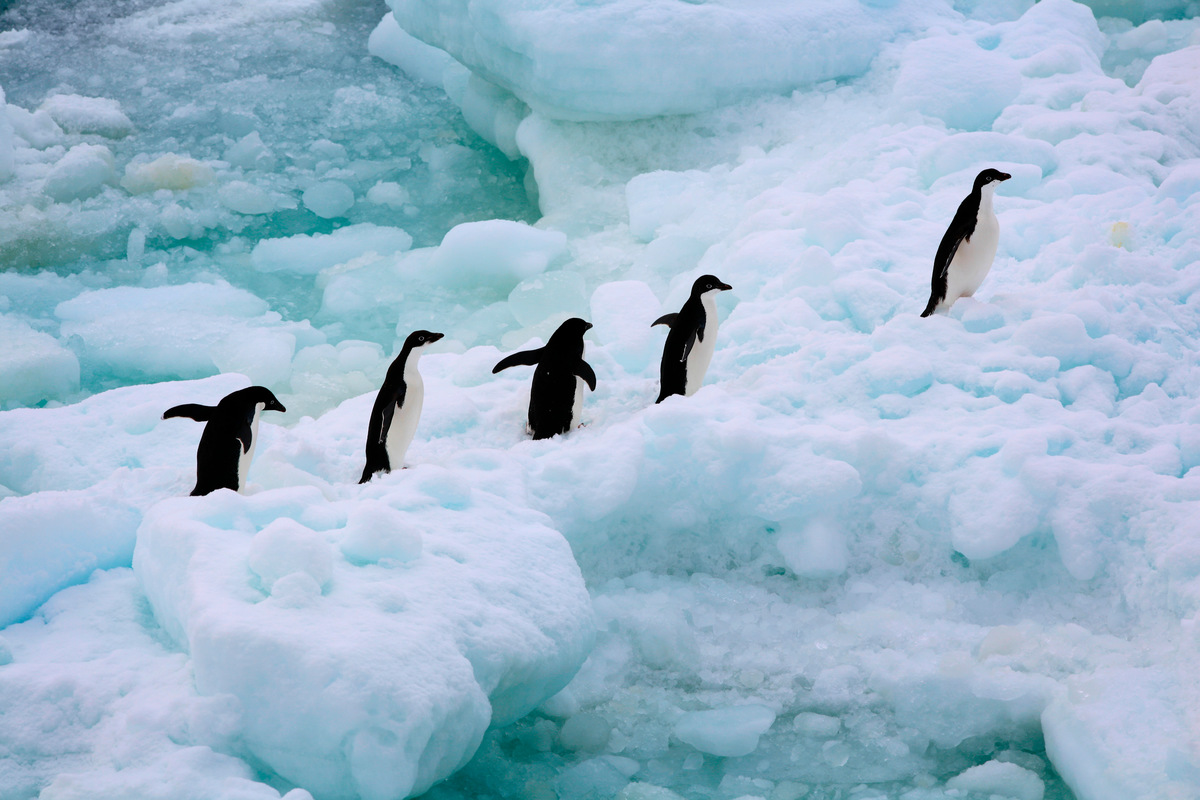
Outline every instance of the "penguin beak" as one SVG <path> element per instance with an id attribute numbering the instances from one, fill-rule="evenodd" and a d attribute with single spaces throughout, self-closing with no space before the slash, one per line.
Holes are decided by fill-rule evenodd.
<path id="1" fill-rule="evenodd" d="M 286 408 L 277 400 L 275 400 L 267 406 L 266 405 L 266 410 L 271 410 L 281 412 L 286 412 Z"/>
<path id="2" fill-rule="evenodd" d="M 1000 173 L 998 179 L 1000 181 L 1006 181 L 1012 177 L 1010 174 L 1004 173 Z"/>
<path id="3" fill-rule="evenodd" d="M 585 322 L 585 331 L 593 328 L 593 324 L 589 322 Z"/>
<path id="4" fill-rule="evenodd" d="M 731 290 L 733 287 L 730 285 L 723 283 L 719 283 L 718 288 L 724 291 L 727 290 Z"/>
<path id="5" fill-rule="evenodd" d="M 444 338 L 444 333 L 439 333 L 431 332 L 429 339 L 429 343 L 432 343 Z"/>

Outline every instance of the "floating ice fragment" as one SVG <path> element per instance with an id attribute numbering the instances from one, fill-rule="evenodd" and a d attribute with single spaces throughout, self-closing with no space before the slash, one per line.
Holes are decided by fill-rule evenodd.
<path id="1" fill-rule="evenodd" d="M 777 547 L 789 569 L 798 576 L 813 578 L 830 578 L 841 574 L 847 569 L 848 557 L 844 534 L 836 528 L 822 521 L 813 521 L 807 524 L 797 521 L 786 523 L 777 542 Z"/>
<path id="2" fill-rule="evenodd" d="M 211 183 L 216 178 L 212 168 L 196 159 L 172 153 L 168 153 L 150 162 L 132 162 L 126 166 L 125 173 L 120 185 L 132 194 L 148 193 L 162 189 L 182 191 Z"/>
<path id="3" fill-rule="evenodd" d="M 408 250 L 413 245 L 412 237 L 400 228 L 380 226 L 368 223 L 344 226 L 328 234 L 299 234 L 289 237 L 260 240 L 251 253 L 251 262 L 255 269 L 265 273 L 281 271 L 303 274 L 314 274 L 331 267 L 348 262 L 369 252 L 374 252 L 381 256 L 388 256 Z"/>
<path id="4" fill-rule="evenodd" d="M 304 191 L 302 198 L 304 205 L 316 215 L 327 219 L 341 217 L 354 206 L 354 192 L 349 186 L 338 181 L 322 181 L 314 184 Z"/>
<path id="5" fill-rule="evenodd" d="M 72 200 L 89 198 L 99 193 L 107 185 L 116 181 L 113 156 L 110 150 L 102 145 L 80 144 L 74 146 L 50 169 L 43 186 L 43 192 L 57 202 L 67 202 Z"/>
<path id="6" fill-rule="evenodd" d="M 604 749 L 608 743 L 613 728 L 602 716 L 591 713 L 582 713 L 570 717 L 563 725 L 559 732 L 559 741 L 565 749 L 576 752 L 583 751 L 598 752 Z"/>
<path id="7" fill-rule="evenodd" d="M 271 172 L 275 170 L 276 162 L 274 155 L 264 144 L 258 131 L 253 131 L 225 150 L 223 158 L 232 165 L 247 170 L 258 170 L 266 172 Z"/>
<path id="8" fill-rule="evenodd" d="M 83 134 L 97 134 L 112 139 L 120 139 L 133 132 L 133 124 L 122 111 L 118 101 L 104 98 L 64 94 L 50 97 L 41 105 L 40 110 L 45 110 L 62 129 L 70 133 Z"/>
<path id="9" fill-rule="evenodd" d="M 673 732 L 676 737 L 704 753 L 725 757 L 735 757 L 749 755 L 757 748 L 759 739 L 774 723 L 776 713 L 765 706 L 752 704 L 685 713 L 674 726 Z"/>
<path id="10" fill-rule="evenodd" d="M 0 315 L 0 380 L 0 407 L 13 404 L 32 405 L 51 399 L 62 399 L 79 388 L 80 366 L 77 356 L 51 336 L 35 329 L 21 320 L 4 315 Z"/>
<path id="11" fill-rule="evenodd" d="M 257 215 L 268 214 L 275 210 L 275 201 L 271 194 L 259 186 L 243 181 L 231 181 L 220 187 L 218 191 L 218 197 L 222 205 L 238 213 L 248 215 Z"/>
<path id="12" fill-rule="evenodd" d="M 485 285 L 509 291 L 519 282 L 545 271 L 549 264 L 566 252 L 567 236 L 561 232 L 544 230 L 522 223 L 504 220 L 488 220 L 458 225 L 449 231 L 428 262 L 429 278 L 444 286 L 455 287 Z"/>
<path id="13" fill-rule="evenodd" d="M 946 784 L 947 788 L 1014 800 L 1042 800 L 1045 790 L 1044 782 L 1037 774 L 1016 764 L 992 760 L 971 768 L 948 780 Z"/>

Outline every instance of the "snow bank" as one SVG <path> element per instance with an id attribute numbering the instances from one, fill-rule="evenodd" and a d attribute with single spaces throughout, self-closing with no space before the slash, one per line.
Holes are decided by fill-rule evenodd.
<path id="1" fill-rule="evenodd" d="M 375 507 L 360 510 L 355 500 L 328 502 L 314 488 L 276 489 L 247 498 L 219 492 L 203 500 L 170 500 L 152 508 L 139 530 L 133 566 L 161 624 L 190 654 L 200 694 L 236 696 L 244 711 L 243 744 L 275 772 L 323 797 L 400 798 L 420 793 L 469 761 L 489 725 L 510 723 L 565 686 L 590 650 L 593 627 L 589 598 L 566 542 L 538 516 L 471 488 L 444 470 L 417 467 L 402 488 L 370 485 L 363 490 Z M 397 551 L 383 540 L 372 549 L 370 539 L 391 535 L 382 514 L 404 522 L 418 539 Z"/>

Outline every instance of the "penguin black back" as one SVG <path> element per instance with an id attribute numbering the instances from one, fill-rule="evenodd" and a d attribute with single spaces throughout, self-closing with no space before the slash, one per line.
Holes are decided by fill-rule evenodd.
<path id="1" fill-rule="evenodd" d="M 206 495 L 222 487 L 240 491 L 256 444 L 258 416 L 262 410 L 285 412 L 285 408 L 268 388 L 260 386 L 252 386 L 226 395 L 216 406 L 185 404 L 173 407 L 164 412 L 162 419 L 184 417 L 206 423 L 197 450 L 197 482 L 190 495 Z"/>
<path id="2" fill-rule="evenodd" d="M 378 472 L 390 472 L 393 466 L 402 467 L 404 455 L 413 437 L 423 402 L 423 383 L 415 367 L 422 348 L 443 338 L 444 334 L 421 330 L 410 332 L 399 354 L 390 365 L 382 385 L 376 396 L 369 421 L 365 451 L 366 463 L 359 483 L 366 483 Z"/>
<path id="3" fill-rule="evenodd" d="M 528 425 L 534 439 L 542 439 L 568 432 L 578 421 L 577 416 L 582 399 L 580 381 L 585 382 L 593 392 L 596 386 L 596 376 L 589 364 L 583 360 L 585 346 L 583 336 L 593 326 L 581 318 L 571 318 L 562 323 L 542 348 L 512 354 L 499 361 L 492 370 L 493 374 L 513 366 L 522 365 L 536 366 L 531 388 L 528 416 Z"/>
<path id="4" fill-rule="evenodd" d="M 733 288 L 713 275 L 703 275 L 694 282 L 690 295 L 679 312 L 664 315 L 655 321 L 652 326 L 664 324 L 670 328 L 664 347 L 660 368 L 661 389 L 656 404 L 673 395 L 691 395 L 701 386 L 714 349 L 717 323 L 713 298 L 715 293 Z"/>
<path id="5" fill-rule="evenodd" d="M 975 178 L 972 190 L 960 204 L 938 247 L 932 272 L 930 299 L 920 317 L 930 316 L 947 297 L 950 266 L 963 243 L 969 244 L 979 222 L 981 204 L 983 200 L 984 188 L 992 184 L 1008 180 L 1011 175 L 992 168 L 981 170 Z M 986 266 L 990 267 L 990 257 Z"/>

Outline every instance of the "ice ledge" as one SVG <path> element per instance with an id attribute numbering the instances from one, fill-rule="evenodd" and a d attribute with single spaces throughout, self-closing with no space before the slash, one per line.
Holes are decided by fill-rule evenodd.
<path id="1" fill-rule="evenodd" d="M 567 542 L 540 515 L 467 488 L 438 469 L 407 470 L 403 485 L 369 486 L 332 502 L 312 488 L 277 489 L 246 497 L 223 490 L 207 497 L 166 500 L 150 510 L 139 530 L 133 566 L 161 625 L 191 653 L 197 689 L 204 695 L 234 695 L 242 706 L 241 739 L 246 749 L 280 775 L 322 798 L 397 799 L 421 793 L 468 762 L 489 725 L 510 723 L 565 686 L 590 651 L 594 627 L 590 601 Z"/>
<path id="2" fill-rule="evenodd" d="M 924 4 L 907 1 L 825 0 L 803 4 L 773 0 L 668 4 L 626 0 L 597 3 L 579 0 L 388 0 L 398 27 L 422 42 L 443 50 L 476 75 L 508 91 L 525 104 L 548 118 L 576 121 L 626 120 L 700 112 L 755 94 L 787 92 L 801 86 L 864 74 L 884 44 L 899 33 L 952 14 L 948 3 Z M 431 58 L 421 56 L 399 66 L 427 77 L 445 73 Z M 413 55 L 412 45 L 384 48 L 379 42 L 372 52 L 392 61 L 382 50 Z"/>

